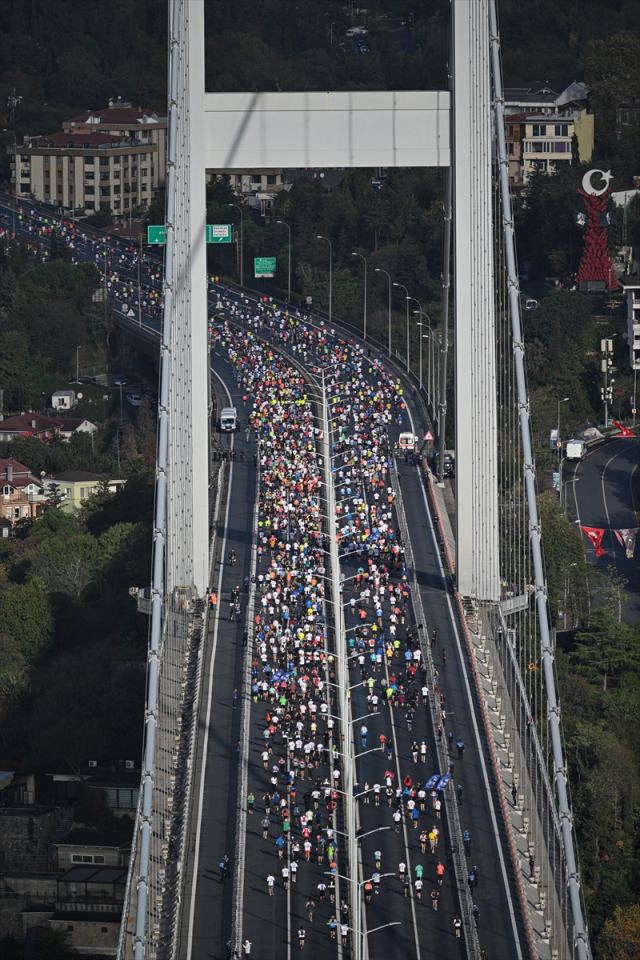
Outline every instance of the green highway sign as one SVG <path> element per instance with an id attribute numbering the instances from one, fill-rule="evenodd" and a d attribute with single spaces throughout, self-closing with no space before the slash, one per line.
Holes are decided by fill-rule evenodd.
<path id="1" fill-rule="evenodd" d="M 148 226 L 147 232 L 148 236 L 147 240 L 148 244 L 164 244 L 166 241 L 166 234 L 165 225 L 160 226 Z"/>
<path id="2" fill-rule="evenodd" d="M 230 243 L 232 239 L 232 228 L 230 224 L 206 224 L 206 243 Z"/>
<path id="3" fill-rule="evenodd" d="M 230 224 L 206 224 L 206 243 L 230 243 L 232 239 L 232 229 Z M 148 226 L 147 233 L 147 244 L 162 244 L 166 243 L 166 230 L 165 226 Z"/>
<path id="4" fill-rule="evenodd" d="M 260 257 L 258 258 L 254 258 L 254 272 L 255 278 L 266 277 L 275 277 L 276 261 L 276 257 Z"/>

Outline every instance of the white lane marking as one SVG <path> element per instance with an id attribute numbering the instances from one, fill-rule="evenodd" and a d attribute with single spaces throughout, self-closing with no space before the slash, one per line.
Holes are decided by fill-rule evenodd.
<path id="1" fill-rule="evenodd" d="M 223 539 L 220 570 L 219 575 L 217 593 L 219 601 L 216 605 L 216 614 L 213 641 L 209 669 L 206 720 L 202 759 L 202 765 L 198 801 L 197 827 L 195 845 L 195 851 L 187 943 L 187 960 L 191 960 L 192 954 L 195 904 L 199 865 L 203 803 L 209 733 L 211 718 L 214 665 L 217 647 L 220 607 L 220 600 L 222 592 L 222 583 L 225 567 L 224 557 L 226 553 L 227 533 L 229 526 L 229 515 L 231 499 L 233 471 L 232 462 L 230 466 L 229 483 L 225 516 L 225 527 Z"/>
<path id="2" fill-rule="evenodd" d="M 636 505 L 633 486 L 633 475 L 640 465 L 640 460 L 635 466 L 631 474 L 630 479 L 630 489 L 632 504 L 632 508 L 635 516 L 636 510 Z"/>
<path id="3" fill-rule="evenodd" d="M 399 755 L 394 716 L 394 708 L 389 703 L 390 718 L 394 748 L 398 786 L 401 786 L 402 782 L 399 760 Z M 420 960 L 420 950 L 413 885 L 413 881 L 410 887 L 410 896 L 417 960 Z M 410 852 L 408 842 L 406 818 L 403 814 L 402 821 L 403 835 L 407 869 L 407 875 L 411 878 L 412 872 Z M 389 678 L 388 660 L 385 665 L 385 671 L 388 684 Z"/>
<path id="4" fill-rule="evenodd" d="M 614 562 L 617 570 L 618 563 L 617 560 L 617 552 L 616 548 L 617 540 L 611 526 L 610 518 L 607 503 L 605 489 L 605 475 L 607 467 L 617 458 L 626 452 L 626 445 L 621 451 L 613 455 L 606 463 L 603 468 L 601 480 L 602 497 L 607 519 L 607 524 L 610 538 L 613 550 Z M 630 485 L 633 509 L 635 515 L 635 499 L 633 495 L 633 483 L 632 485 L 633 474 L 638 467 L 637 463 L 631 474 Z"/>
<path id="5" fill-rule="evenodd" d="M 222 593 L 222 582 L 224 574 L 226 549 L 233 476 L 233 462 L 230 467 L 225 520 L 220 569 L 218 581 L 216 612 L 212 649 L 209 669 L 206 717 L 202 759 L 202 766 L 198 799 L 198 810 L 196 834 L 194 863 L 187 943 L 187 960 L 191 960 L 192 956 L 195 903 L 198 878 L 203 804 L 209 733 L 211 718 L 214 665 L 217 647 L 220 607 L 220 600 Z M 216 371 L 211 368 L 222 384 L 231 404 L 231 399 L 228 389 Z"/>
<path id="6" fill-rule="evenodd" d="M 494 803 L 489 786 L 489 777 L 487 771 L 470 687 L 456 619 L 454 613 L 450 594 L 447 588 L 445 575 L 441 557 L 437 546 L 435 533 L 423 483 L 419 482 L 432 541 L 434 554 L 437 560 L 450 614 L 450 619 L 453 626 L 461 665 L 470 712 L 474 730 L 477 751 L 482 770 L 483 779 L 490 810 L 491 819 L 496 839 L 496 846 L 500 863 L 504 889 L 507 895 L 509 911 L 518 960 L 522 960 L 522 955 L 511 889 L 507 876 L 506 867 L 499 835 L 497 820 Z M 407 411 L 411 425 L 411 429 L 415 436 L 413 420 L 407 403 Z"/>

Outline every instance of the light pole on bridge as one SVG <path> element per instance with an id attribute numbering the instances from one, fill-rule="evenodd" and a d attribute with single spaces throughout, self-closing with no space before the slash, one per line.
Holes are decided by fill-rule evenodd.
<path id="1" fill-rule="evenodd" d="M 387 276 L 389 285 L 388 298 L 388 347 L 389 357 L 391 357 L 391 320 L 392 316 L 391 297 L 392 290 L 391 289 L 392 283 L 390 275 L 387 271 L 381 268 L 375 268 L 375 272 L 382 272 Z"/>
<path id="2" fill-rule="evenodd" d="M 357 252 L 353 252 L 351 256 L 358 256 L 363 260 L 364 264 L 364 308 L 363 331 L 363 338 L 366 342 L 367 330 L 367 258 L 363 255 Z"/>
<path id="3" fill-rule="evenodd" d="M 332 320 L 332 244 L 330 239 L 321 235 L 317 235 L 317 239 L 324 239 L 329 245 L 329 326 L 331 326 Z"/>
<path id="4" fill-rule="evenodd" d="M 243 289 L 243 213 L 242 209 L 239 204 L 232 203 L 228 203 L 228 205 L 234 207 L 239 210 L 241 220 L 240 245 L 240 285 Z"/>
<path id="5" fill-rule="evenodd" d="M 408 293 L 408 289 L 400 283 L 394 282 L 392 286 L 398 287 L 404 290 L 406 295 L 405 299 L 406 301 L 406 335 L 407 345 L 406 368 L 406 372 L 410 373 L 410 339 L 409 316 L 409 300 L 411 299 Z"/>
<path id="6" fill-rule="evenodd" d="M 286 222 L 282 220 L 278 220 L 277 223 L 287 226 L 289 239 L 288 248 L 288 292 L 287 301 L 288 307 L 290 310 L 291 288 L 291 255 L 292 251 L 291 234 L 291 226 Z"/>

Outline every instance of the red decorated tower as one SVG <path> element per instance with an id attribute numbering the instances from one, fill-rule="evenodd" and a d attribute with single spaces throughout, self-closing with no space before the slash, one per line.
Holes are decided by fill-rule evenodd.
<path id="1" fill-rule="evenodd" d="M 606 213 L 606 201 L 612 191 L 608 189 L 599 195 L 595 193 L 587 194 L 583 189 L 579 189 L 587 208 L 587 220 L 584 241 L 584 248 L 577 276 L 578 281 L 603 281 L 606 285 L 606 289 L 611 290 L 618 286 L 612 261 L 608 251 L 608 229 L 603 215 Z"/>

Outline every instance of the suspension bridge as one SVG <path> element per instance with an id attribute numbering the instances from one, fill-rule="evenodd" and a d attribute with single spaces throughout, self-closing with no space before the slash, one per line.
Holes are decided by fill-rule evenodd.
<path id="1" fill-rule="evenodd" d="M 306 951 L 322 957 L 437 956 L 548 958 L 590 957 L 556 687 L 529 425 L 516 255 L 504 133 L 500 47 L 495 0 L 452 0 L 449 91 L 215 94 L 205 92 L 204 3 L 169 0 L 169 117 L 163 324 L 160 333 L 158 451 L 143 773 L 117 956 L 188 960 L 243 955 L 290 958 L 301 922 L 307 925 Z M 386 884 L 371 913 L 362 891 L 372 872 L 370 832 L 385 860 L 416 863 L 416 842 L 410 829 L 392 843 L 361 794 L 382 775 L 356 742 L 355 725 L 368 705 L 348 669 L 349 612 L 343 612 L 341 578 L 349 569 L 338 545 L 331 399 L 317 368 L 267 328 L 253 334 L 308 381 L 322 483 L 320 498 L 328 556 L 326 574 L 326 639 L 336 666 L 335 708 L 343 798 L 334 824 L 342 854 L 334 882 L 346 933 L 332 940 L 305 916 L 301 897 L 315 893 L 328 868 L 313 867 L 313 884 L 267 897 L 264 879 L 275 864 L 248 815 L 247 796 L 261 780 L 259 715 L 251 694 L 253 615 L 260 603 L 256 585 L 260 473 L 249 436 L 235 435 L 232 446 L 244 462 L 214 459 L 215 418 L 222 406 L 242 406 L 242 390 L 222 349 L 210 349 L 207 316 L 243 325 L 259 305 L 248 290 L 231 290 L 224 304 L 218 288 L 207 285 L 205 175 L 207 168 L 435 166 L 445 171 L 443 297 L 439 396 L 424 390 L 406 360 L 332 316 L 309 318 L 310 333 L 330 327 L 367 357 L 376 357 L 402 386 L 412 433 L 435 432 L 440 472 L 388 462 L 395 518 L 402 541 L 420 658 L 430 695 L 417 727 L 440 781 L 454 761 L 438 728 L 440 717 L 433 689 L 446 691 L 443 721 L 464 744 L 457 767 L 464 767 L 463 793 L 443 782 L 441 826 L 447 873 L 437 913 L 411 889 Z M 456 484 L 444 484 L 450 275 L 453 293 Z M 206 602 L 211 590 L 221 600 L 246 576 L 246 631 Z M 398 762 L 411 761 L 412 737 L 391 711 L 386 722 Z M 446 668 L 429 639 L 434 630 L 449 654 Z M 218 869 L 223 854 L 229 856 L 229 883 Z M 230 549 L 238 557 L 236 571 L 225 563 Z"/>

